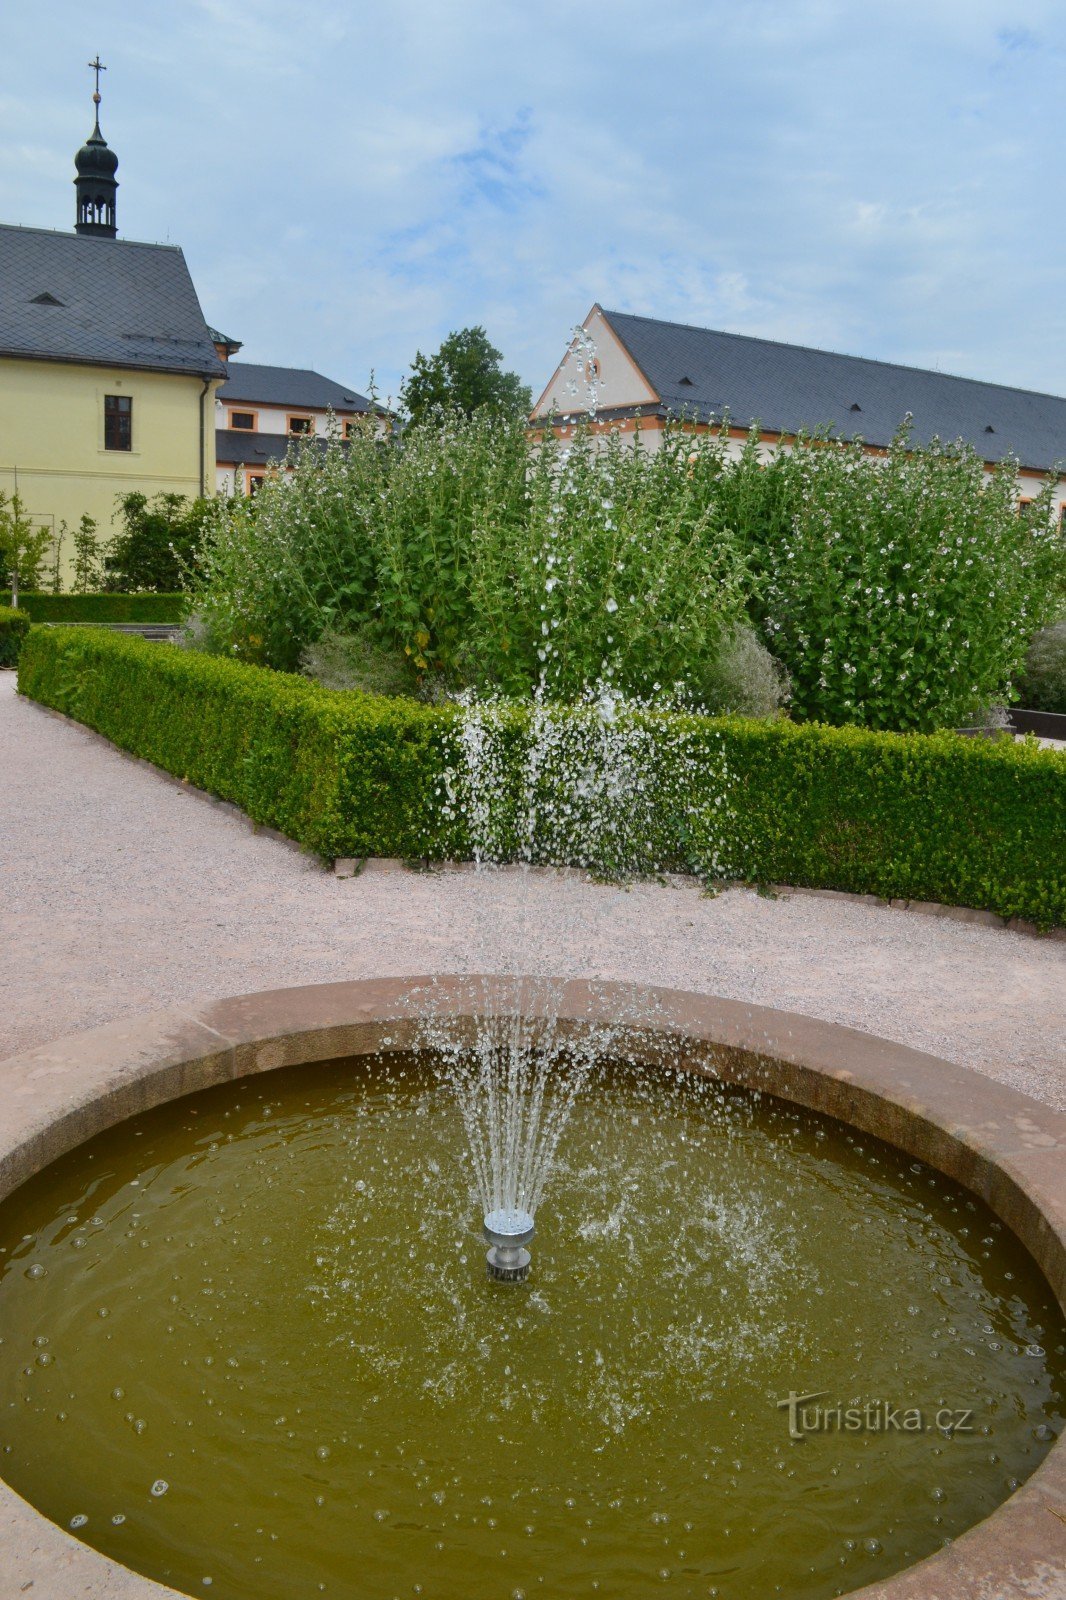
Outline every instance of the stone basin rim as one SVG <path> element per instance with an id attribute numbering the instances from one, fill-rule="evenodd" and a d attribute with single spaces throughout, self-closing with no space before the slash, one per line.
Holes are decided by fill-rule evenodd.
<path id="1" fill-rule="evenodd" d="M 626 1051 L 653 1067 L 667 1047 L 689 1067 L 715 1074 L 833 1116 L 899 1147 L 979 1194 L 1030 1251 L 1066 1311 L 1066 1116 L 971 1069 L 839 1024 L 708 995 L 615 981 L 552 980 L 560 1028 L 573 1033 L 622 1022 Z M 495 974 L 354 980 L 258 992 L 128 1018 L 47 1043 L 0 1062 L 0 1200 L 65 1152 L 144 1110 L 253 1073 L 409 1047 L 420 1018 L 431 1012 L 461 1031 L 484 1013 L 542 1015 L 546 980 Z M 947 1547 L 888 1578 L 850 1593 L 862 1600 L 1066 1600 L 1066 1440 L 1061 1436 L 1039 1468 L 998 1509 Z M 0 1480 L 0 1600 L 41 1593 L 51 1600 L 179 1600 L 178 1592 L 104 1557 L 43 1516 Z"/>

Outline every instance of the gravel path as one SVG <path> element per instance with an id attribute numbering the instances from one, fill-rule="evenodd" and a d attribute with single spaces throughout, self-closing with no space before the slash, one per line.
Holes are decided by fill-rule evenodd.
<path id="1" fill-rule="evenodd" d="M 742 889 L 706 899 L 690 884 L 643 884 L 626 891 L 589 884 L 576 874 L 371 871 L 345 881 L 283 843 L 251 832 L 245 821 L 168 781 L 16 695 L 13 672 L 0 672 L 0 828 L 2 1005 L 0 1055 L 127 1014 L 255 989 L 355 977 L 455 971 L 519 970 L 640 980 L 770 1005 L 840 1022 L 955 1059 L 1066 1110 L 1066 944 L 879 907 L 800 895 L 770 899 Z"/>

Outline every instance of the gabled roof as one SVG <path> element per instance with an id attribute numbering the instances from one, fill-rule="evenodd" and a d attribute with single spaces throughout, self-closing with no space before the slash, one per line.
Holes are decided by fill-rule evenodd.
<path id="1" fill-rule="evenodd" d="M 327 378 L 312 370 L 230 361 L 227 366 L 228 378 L 217 393 L 226 404 L 242 402 L 287 408 L 321 410 L 329 408 L 338 413 L 367 412 L 371 403 L 366 397 Z"/>
<path id="2" fill-rule="evenodd" d="M 861 436 L 868 444 L 887 446 L 906 415 L 911 413 L 915 441 L 966 439 L 986 461 L 996 461 L 1013 451 L 1024 465 L 1042 470 L 1066 462 L 1066 398 L 889 363 L 606 310 L 602 313 L 668 411 L 718 420 L 726 410 L 732 423 L 745 428 L 754 423 L 775 434 L 831 428 L 841 437 Z"/>
<path id="3" fill-rule="evenodd" d="M 214 348 L 181 249 L 174 247 L 0 225 L 0 355 L 223 378 L 225 369 Z"/>

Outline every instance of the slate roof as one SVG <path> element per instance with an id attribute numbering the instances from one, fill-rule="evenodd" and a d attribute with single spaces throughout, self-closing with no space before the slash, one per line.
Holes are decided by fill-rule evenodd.
<path id="1" fill-rule="evenodd" d="M 242 465 L 251 468 L 285 460 L 290 446 L 295 442 L 302 448 L 312 445 L 321 451 L 326 451 L 328 440 L 315 436 L 307 438 L 300 436 L 295 440 L 287 434 L 270 434 L 241 429 L 217 428 L 215 436 L 216 462 L 224 464 Z M 340 444 L 345 448 L 348 442 L 341 439 Z"/>
<path id="2" fill-rule="evenodd" d="M 868 444 L 887 445 L 908 412 L 912 414 L 914 439 L 923 444 L 934 438 L 967 440 L 986 461 L 997 461 L 1013 450 L 1023 465 L 1043 470 L 1066 461 L 1066 398 L 878 361 L 606 310 L 604 316 L 669 411 L 696 413 L 703 419 L 719 418 L 726 409 L 733 423 L 745 428 L 755 421 L 768 431 L 790 433 L 830 427 L 841 437 L 860 435 Z"/>
<path id="3" fill-rule="evenodd" d="M 124 368 L 193 374 L 202 377 L 223 377 L 226 371 L 214 348 L 180 248 L 0 224 L 0 355 Z"/>
<path id="4" fill-rule="evenodd" d="M 331 380 L 312 370 L 230 361 L 227 368 L 229 377 L 217 393 L 226 405 L 241 402 L 287 408 L 317 410 L 331 408 L 338 413 L 358 413 L 370 410 L 370 402 L 366 397 Z"/>

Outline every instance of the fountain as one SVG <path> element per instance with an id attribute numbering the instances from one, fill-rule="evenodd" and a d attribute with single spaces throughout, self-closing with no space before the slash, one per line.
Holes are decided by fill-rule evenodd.
<path id="1" fill-rule="evenodd" d="M 533 1239 L 535 1229 L 534 1218 L 524 1210 L 499 1208 L 489 1212 L 484 1219 L 483 1229 L 486 1241 L 490 1246 L 486 1258 L 489 1277 L 498 1282 L 521 1282 L 528 1276 L 531 1259 L 530 1251 L 525 1248 Z"/>
<path id="2" fill-rule="evenodd" d="M 10 1192 L 0 1209 L 0 1440 L 5 1480 L 60 1526 L 38 1523 L 10 1572 L 60 1600 L 77 1591 L 40 1566 L 52 1538 L 81 1540 L 79 1560 L 121 1562 L 185 1592 L 278 1600 L 294 1595 L 511 1594 L 644 1594 L 653 1584 L 683 1595 L 822 1597 L 881 1578 L 934 1551 L 944 1598 L 975 1594 L 1000 1559 L 1038 1580 L 1055 1556 L 1056 1519 L 1030 1510 L 1052 1495 L 1066 1380 L 1066 1327 L 1052 1291 L 1003 1216 L 1061 1285 L 1066 1255 L 1050 1224 L 1054 1115 L 965 1070 L 807 1019 L 616 985 L 560 985 L 547 1016 L 527 992 L 517 1015 L 508 979 L 348 984 L 217 1004 L 194 1016 L 121 1026 L 17 1062 L 3 1085 L 15 1107 L 30 1082 L 42 1173 L 27 1181 L 26 1133 L 0 1155 Z M 434 1034 L 473 1062 L 486 1029 L 555 1039 L 559 1050 L 599 1057 L 555 1146 L 549 1192 L 552 1240 L 524 1282 L 490 1283 L 470 1242 L 486 1213 L 449 1067 L 420 1047 L 421 1013 L 432 1006 Z M 922 1432 L 885 1431 L 883 1417 L 922 1408 Z M 90 1570 L 63 1549 L 55 1569 L 88 1590 Z M 1030 1150 L 1034 1180 L 1012 1200 Z M 861 1401 L 863 1432 L 840 1421 Z M 997 1126 L 1011 1172 L 995 1168 Z M 999 1216 L 972 1189 L 995 1194 Z"/>
<path id="3" fill-rule="evenodd" d="M 214 1594 L 230 1600 L 553 1597 L 636 1600 L 654 1587 L 689 1598 L 821 1600 L 871 1582 L 890 1600 L 895 1572 L 928 1557 L 940 1598 L 1040 1593 L 1062 1550 L 1054 1509 L 1064 1453 L 1052 1448 L 1066 1412 L 1066 1253 L 1061 1124 L 1045 1109 L 952 1065 L 830 1025 L 710 999 L 541 973 L 330 985 L 220 1002 L 191 1015 L 124 1024 L 11 1062 L 0 1084 L 8 1114 L 0 1145 L 0 1512 L 17 1531 L 4 1556 L 16 1593 Z M 532 711 L 518 783 L 499 784 L 500 742 L 517 736 L 507 708 L 479 707 L 462 721 L 442 803 L 466 828 L 482 871 L 516 858 L 527 883 L 553 861 L 580 859 L 592 874 L 625 879 L 635 861 L 677 859 L 661 818 L 678 816 L 709 875 L 719 870 L 717 820 L 736 800 L 727 769 L 703 766 L 686 805 L 661 804 L 660 783 L 655 716 L 606 694 L 566 719 L 539 701 Z M 546 1193 L 552 1210 L 533 1264 L 530 1247 Z"/>

